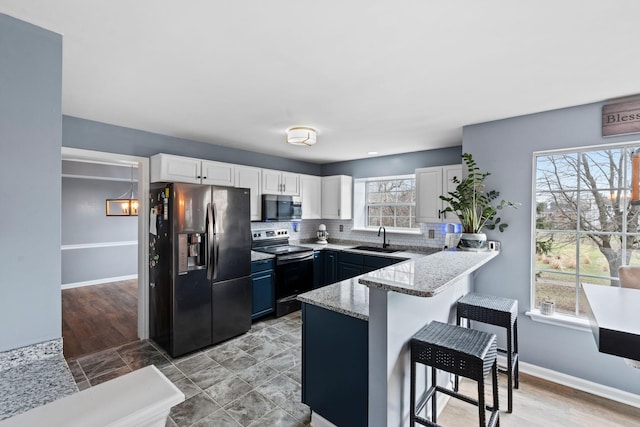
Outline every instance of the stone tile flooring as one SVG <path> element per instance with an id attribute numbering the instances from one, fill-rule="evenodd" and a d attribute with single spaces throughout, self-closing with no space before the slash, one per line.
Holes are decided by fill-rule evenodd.
<path id="1" fill-rule="evenodd" d="M 172 409 L 167 426 L 192 427 L 214 426 L 218 427 L 259 426 L 302 426 L 310 424 L 310 408 L 301 402 L 301 314 L 299 311 L 277 319 L 270 319 L 254 323 L 250 332 L 221 344 L 175 359 L 171 358 L 151 340 L 137 341 L 112 349 L 74 359 L 67 360 L 79 389 L 84 389 L 151 364 L 159 368 L 185 395 L 186 400 Z"/>

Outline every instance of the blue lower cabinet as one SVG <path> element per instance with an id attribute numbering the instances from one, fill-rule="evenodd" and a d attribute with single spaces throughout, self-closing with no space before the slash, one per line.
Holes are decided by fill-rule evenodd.
<path id="1" fill-rule="evenodd" d="M 303 332 L 302 349 L 302 402 L 308 405 L 316 413 L 337 426 L 364 427 L 368 426 L 368 322 L 309 304 L 302 303 Z"/>
<path id="2" fill-rule="evenodd" d="M 324 251 L 314 251 L 313 272 L 313 288 L 315 289 L 324 286 Z"/>
<path id="3" fill-rule="evenodd" d="M 252 261 L 252 319 L 254 319 L 273 313 L 275 305 L 275 275 L 273 269 L 273 260 Z"/>
<path id="4" fill-rule="evenodd" d="M 331 250 L 323 250 L 323 256 L 324 274 L 322 280 L 323 285 L 326 285 L 334 283 L 338 281 L 338 252 Z"/>
<path id="5" fill-rule="evenodd" d="M 363 268 L 362 264 L 358 265 L 344 262 L 339 262 L 338 269 L 338 280 L 343 280 L 351 278 L 362 274 L 365 272 Z"/>

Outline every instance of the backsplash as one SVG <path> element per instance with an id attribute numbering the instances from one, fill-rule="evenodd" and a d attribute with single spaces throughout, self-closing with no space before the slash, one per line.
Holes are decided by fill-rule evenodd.
<path id="1" fill-rule="evenodd" d="M 342 241 L 382 244 L 382 237 L 377 237 L 377 232 L 353 230 L 353 220 L 302 220 L 297 223 L 296 230 L 294 230 L 294 222 L 251 222 L 251 230 L 284 228 L 289 230 L 291 242 L 303 242 L 316 238 L 316 232 L 320 224 L 325 224 L 329 233 L 328 243 L 338 243 Z M 391 246 L 399 246 L 440 248 L 444 246 L 447 224 L 439 223 L 424 223 L 420 225 L 421 235 L 399 234 L 387 230 L 387 239 Z M 434 238 L 428 238 L 429 229 L 434 231 Z M 339 231 L 342 224 L 343 230 Z"/>

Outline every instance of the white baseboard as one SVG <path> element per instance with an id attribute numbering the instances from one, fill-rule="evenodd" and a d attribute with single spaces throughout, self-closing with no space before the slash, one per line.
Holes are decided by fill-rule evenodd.
<path id="1" fill-rule="evenodd" d="M 586 380 L 548 369 L 527 363 L 519 362 L 519 368 L 520 372 L 524 373 L 552 382 L 566 386 L 598 396 L 638 408 L 640 408 L 640 395 L 628 392 Z M 506 357 L 503 361 L 506 366 Z"/>
<path id="2" fill-rule="evenodd" d="M 101 284 L 119 281 L 122 281 L 135 279 L 139 278 L 137 274 L 122 276 L 106 278 L 92 280 L 88 281 L 69 283 L 61 285 L 61 289 L 68 289 L 86 286 L 96 285 Z"/>
<path id="3" fill-rule="evenodd" d="M 311 416 L 311 426 L 314 427 L 338 427 L 318 414 L 312 411 Z"/>

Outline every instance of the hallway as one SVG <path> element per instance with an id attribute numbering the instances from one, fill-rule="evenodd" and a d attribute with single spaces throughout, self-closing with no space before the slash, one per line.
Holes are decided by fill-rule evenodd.
<path id="1" fill-rule="evenodd" d="M 137 330 L 138 280 L 129 280 L 62 290 L 62 332 L 65 358 L 69 359 L 115 347 L 138 339 Z"/>

